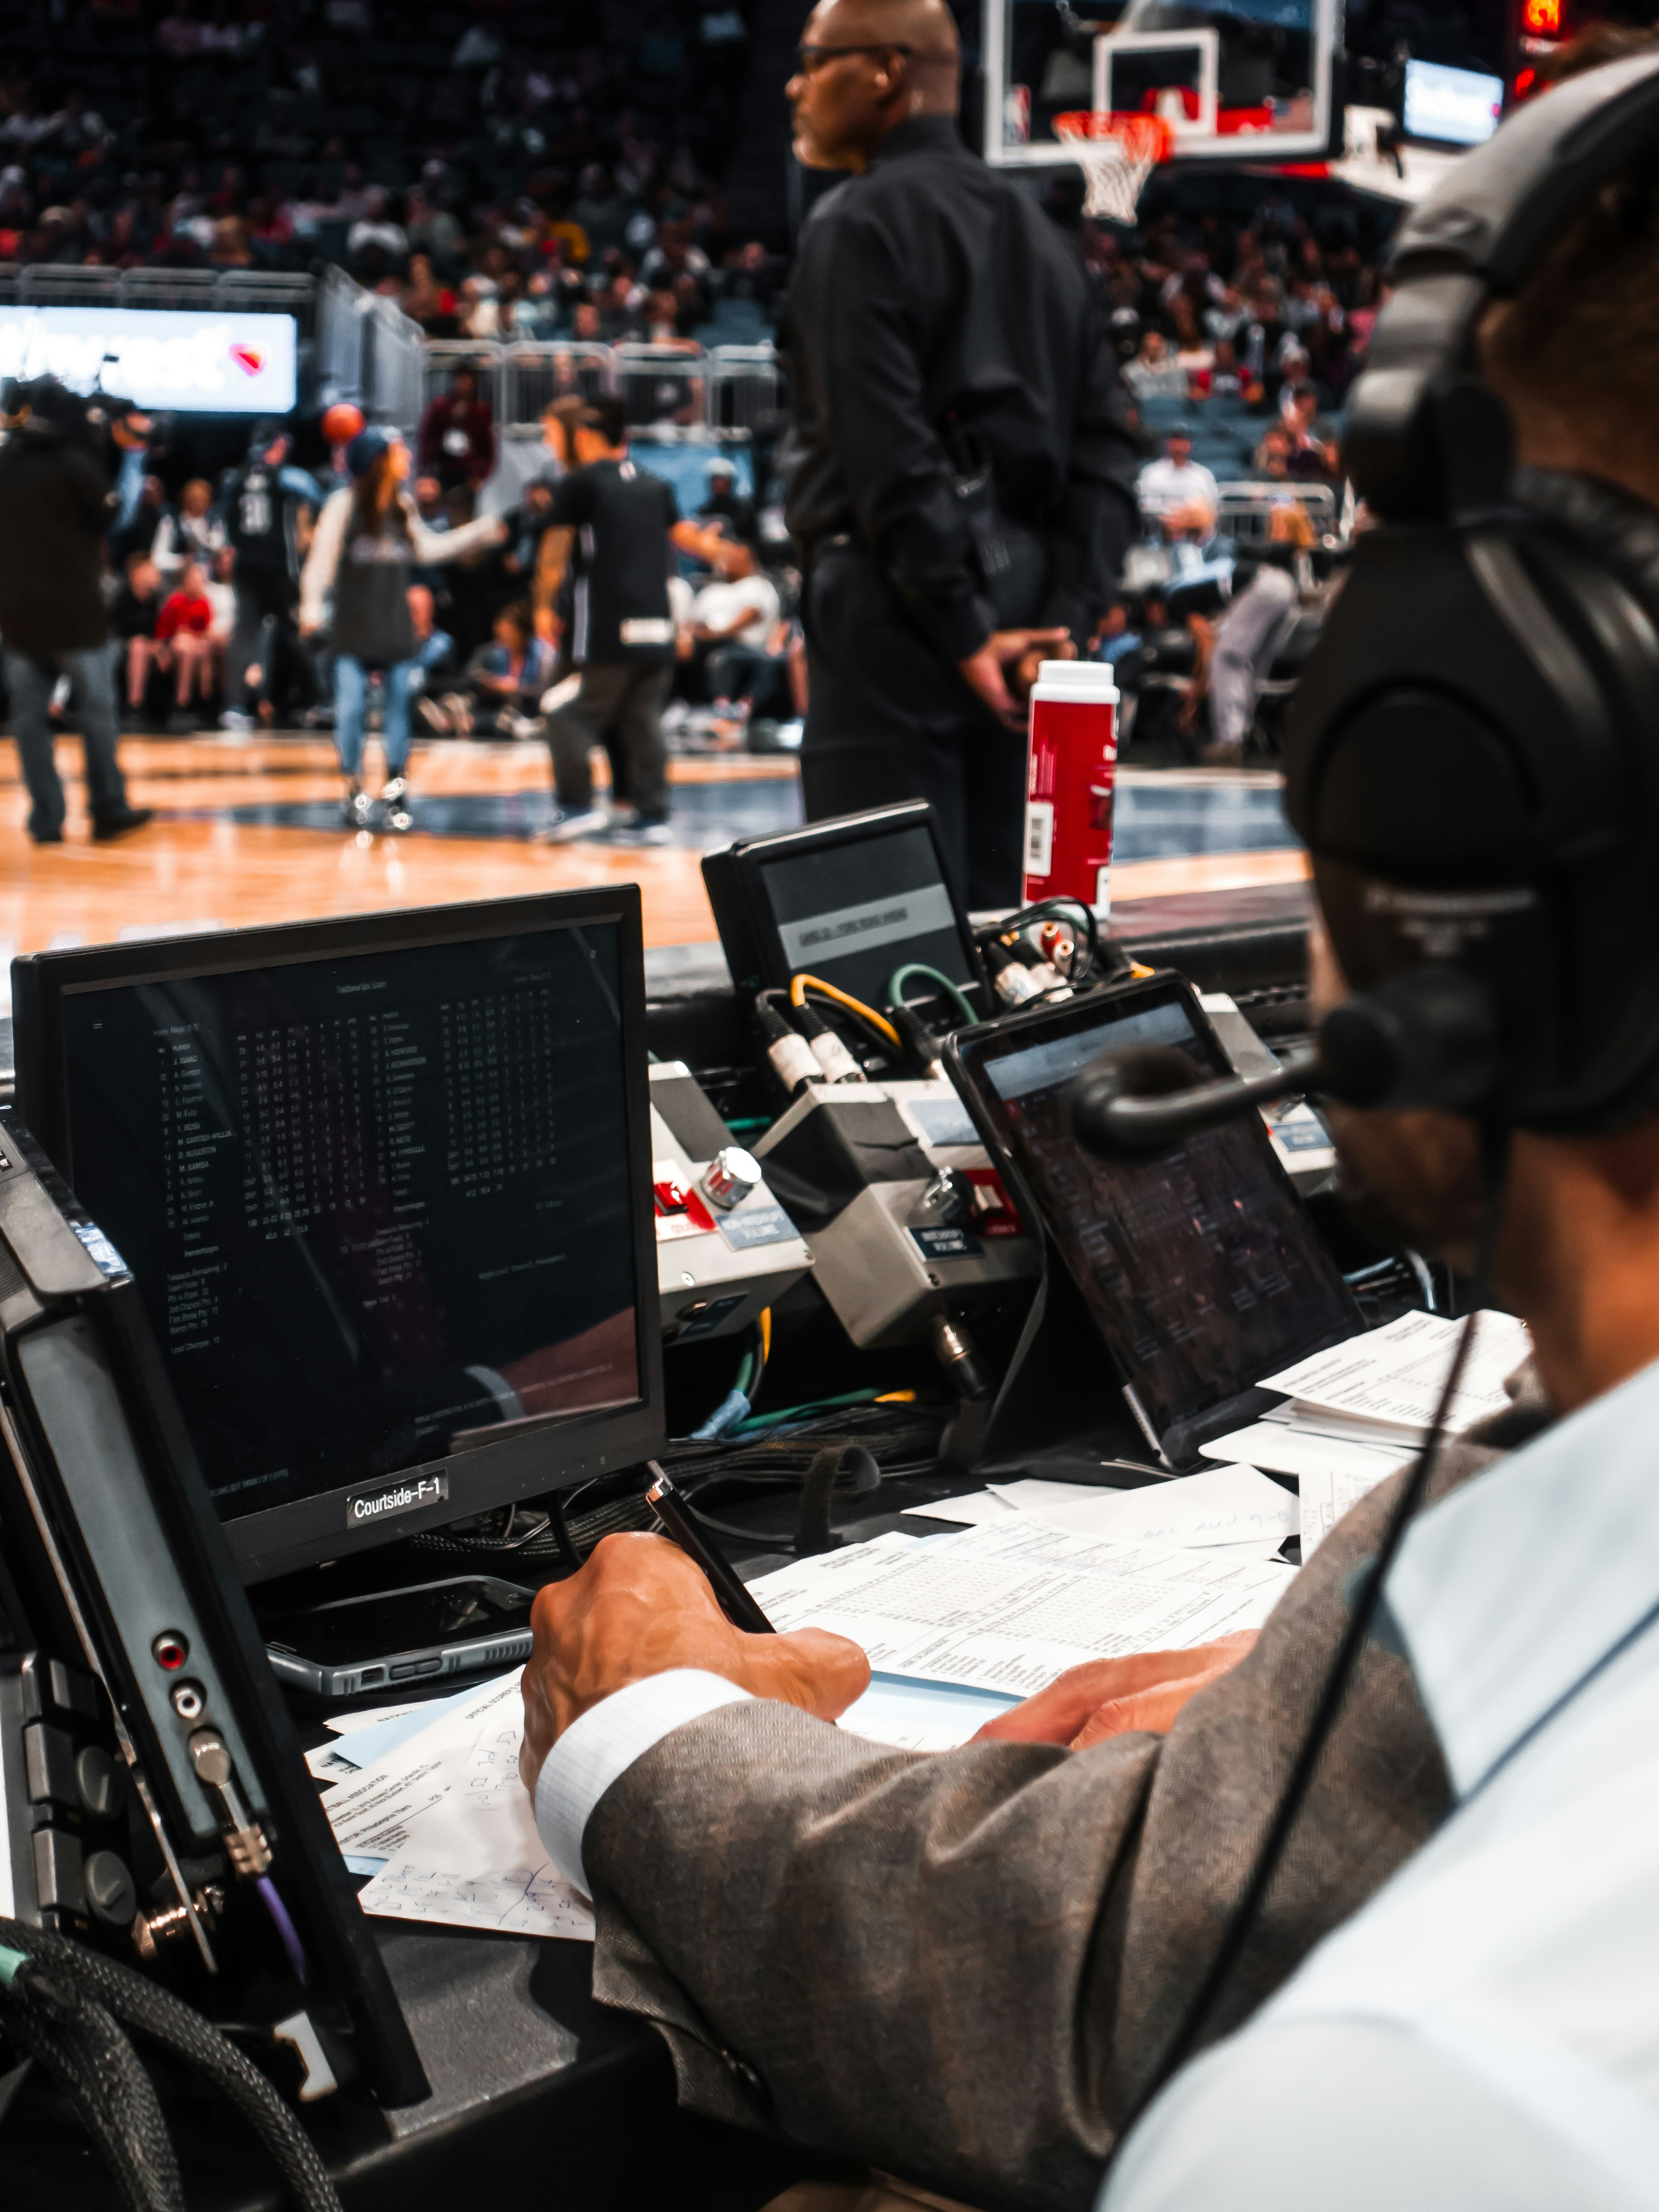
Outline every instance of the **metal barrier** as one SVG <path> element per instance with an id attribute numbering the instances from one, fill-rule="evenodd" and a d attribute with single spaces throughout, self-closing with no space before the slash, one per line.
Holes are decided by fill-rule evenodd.
<path id="1" fill-rule="evenodd" d="M 770 343 L 717 347 L 708 355 L 709 377 L 707 420 L 712 427 L 722 431 L 744 431 L 757 438 L 775 435 L 783 420 L 785 404 L 783 381 L 774 346 Z"/>
<path id="2" fill-rule="evenodd" d="M 119 307 L 123 272 L 118 270 L 49 264 L 27 266 L 19 272 L 15 296 L 20 305 L 95 307 Z"/>
<path id="3" fill-rule="evenodd" d="M 370 420 L 414 434 L 425 403 L 425 339 L 419 325 L 404 313 L 392 299 L 371 295 L 371 307 L 361 320 L 364 343 L 363 380 L 361 400 Z"/>
<path id="4" fill-rule="evenodd" d="M 617 383 L 630 428 L 667 422 L 680 424 L 702 423 L 707 418 L 708 382 L 707 361 L 700 349 L 686 350 L 676 346 L 629 343 L 615 349 Z"/>
<path id="5" fill-rule="evenodd" d="M 132 309 L 209 311 L 217 305 L 218 270 L 175 268 L 137 268 L 124 272 L 119 305 Z"/>
<path id="6" fill-rule="evenodd" d="M 372 296 L 342 270 L 331 264 L 325 269 L 318 289 L 316 331 L 313 358 L 320 402 L 325 407 L 338 400 L 360 401 L 363 385 L 363 317 Z"/>
<path id="7" fill-rule="evenodd" d="M 422 387 L 421 413 L 433 399 L 448 392 L 457 369 L 471 368 L 477 375 L 479 397 L 488 402 L 497 423 L 502 420 L 502 349 L 496 343 L 454 339 L 422 342 Z"/>
<path id="8" fill-rule="evenodd" d="M 560 399 L 576 397 L 589 400 L 617 388 L 617 359 L 614 349 L 597 343 L 575 341 L 508 342 L 502 349 L 501 421 L 503 428 L 538 423 L 547 408 Z"/>
<path id="9" fill-rule="evenodd" d="M 1292 501 L 1302 507 L 1320 538 L 1334 535 L 1337 518 L 1336 494 L 1329 485 L 1278 480 L 1230 483 L 1218 485 L 1218 529 L 1240 544 L 1259 544 L 1267 542 L 1272 513 Z"/>

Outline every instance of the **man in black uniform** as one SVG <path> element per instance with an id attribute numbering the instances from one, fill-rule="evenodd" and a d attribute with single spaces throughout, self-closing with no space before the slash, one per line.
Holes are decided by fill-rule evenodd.
<path id="1" fill-rule="evenodd" d="M 232 578 L 236 614 L 226 664 L 226 707 L 221 726 L 246 731 L 258 726 L 247 709 L 251 692 L 257 692 L 269 712 L 278 651 L 287 648 L 292 665 L 308 666 L 299 646 L 295 623 L 300 573 L 311 526 L 321 505 L 321 495 L 308 474 L 287 465 L 291 441 L 281 423 L 270 421 L 257 424 L 246 462 L 223 481 L 221 495 L 228 542 L 235 555 Z"/>
<path id="2" fill-rule="evenodd" d="M 802 608 L 811 680 L 801 769 L 810 819 L 914 796 L 933 802 L 958 890 L 973 908 L 1007 906 L 1019 896 L 1024 779 L 1021 692 L 1042 657 L 1069 657 L 1086 642 L 1133 529 L 1135 453 L 1107 330 L 1098 325 L 1080 259 L 1036 201 L 966 151 L 956 126 L 959 64 L 955 25 L 944 0 L 822 0 L 809 19 L 790 94 L 801 161 L 857 173 L 817 203 L 804 228 L 785 321 L 794 420 L 785 457 L 787 519 L 808 573 Z"/>
<path id="3" fill-rule="evenodd" d="M 579 673 L 576 694 L 547 717 L 557 802 L 554 822 L 541 836 L 559 843 L 608 829 L 621 842 L 652 845 L 671 842 L 662 712 L 672 679 L 675 638 L 667 587 L 670 542 L 697 552 L 705 550 L 703 534 L 681 518 L 672 488 L 629 459 L 624 404 L 607 394 L 592 402 L 566 429 L 574 465 L 557 483 L 536 574 L 544 608 L 557 605 L 566 563 L 574 568 L 565 654 Z M 633 817 L 611 825 L 595 805 L 588 755 L 608 731 L 613 732 L 625 758 Z"/>

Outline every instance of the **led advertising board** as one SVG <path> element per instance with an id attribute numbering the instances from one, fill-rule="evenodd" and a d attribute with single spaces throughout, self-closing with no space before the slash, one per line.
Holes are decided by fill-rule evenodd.
<path id="1" fill-rule="evenodd" d="M 70 389 L 85 395 L 97 387 L 152 410 L 283 416 L 296 405 L 296 321 L 290 314 L 13 306 L 0 307 L 0 377 L 54 374 Z"/>

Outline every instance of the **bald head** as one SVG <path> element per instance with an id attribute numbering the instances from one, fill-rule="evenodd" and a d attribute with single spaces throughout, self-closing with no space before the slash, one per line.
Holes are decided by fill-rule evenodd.
<path id="1" fill-rule="evenodd" d="M 893 130 L 915 116 L 955 116 L 959 95 L 960 60 L 956 23 L 945 0 L 818 0 L 802 33 L 800 64 L 787 88 L 795 122 L 797 157 L 807 167 L 860 170 L 866 167 Z"/>

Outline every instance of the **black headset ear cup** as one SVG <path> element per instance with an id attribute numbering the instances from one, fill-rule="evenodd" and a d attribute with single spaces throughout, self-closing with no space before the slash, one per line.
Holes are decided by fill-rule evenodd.
<path id="1" fill-rule="evenodd" d="M 1595 476 L 1560 470 L 1524 467 L 1516 470 L 1513 483 L 1514 494 L 1522 505 L 1558 522 L 1610 564 L 1636 590 L 1656 627 L 1659 627 L 1659 509 L 1638 495 Z"/>

